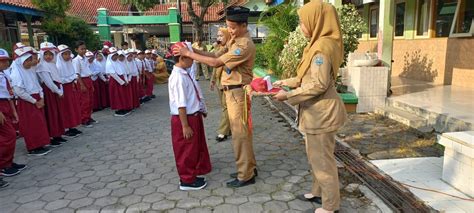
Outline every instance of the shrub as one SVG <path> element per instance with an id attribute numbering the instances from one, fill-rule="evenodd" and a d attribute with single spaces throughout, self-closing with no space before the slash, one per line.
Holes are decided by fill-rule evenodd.
<path id="1" fill-rule="evenodd" d="M 288 37 L 288 42 L 284 46 L 284 48 L 279 57 L 279 61 L 282 71 L 281 78 L 288 78 L 292 77 L 296 75 L 296 69 L 299 63 L 302 56 L 303 51 L 308 42 L 308 39 L 304 37 L 304 36 L 300 28 L 301 27 L 297 27 L 295 31 L 291 32 Z"/>
<path id="2" fill-rule="evenodd" d="M 356 8 L 353 4 L 345 4 L 341 7 L 337 8 L 343 36 L 344 53 L 344 57 L 343 64 L 340 66 L 343 67 L 346 65 L 349 53 L 353 52 L 357 49 L 359 42 L 358 36 L 365 32 L 367 25 L 364 20 L 361 16 Z"/>

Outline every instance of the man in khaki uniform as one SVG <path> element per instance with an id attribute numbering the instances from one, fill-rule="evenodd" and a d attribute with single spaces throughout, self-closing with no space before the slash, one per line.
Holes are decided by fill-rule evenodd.
<path id="1" fill-rule="evenodd" d="M 198 61 L 194 61 L 195 64 L 196 62 L 196 69 L 195 78 L 198 82 L 199 81 L 201 73 L 202 72 L 205 78 L 205 80 L 209 80 L 209 73 L 208 69 L 206 65 L 201 63 Z M 192 44 L 192 48 L 201 51 L 207 51 L 207 46 L 202 43 L 201 38 L 198 38 L 197 41 Z"/>
<path id="2" fill-rule="evenodd" d="M 211 77 L 211 91 L 217 88 L 218 95 L 221 102 L 221 106 L 222 110 L 221 114 L 220 123 L 218 127 L 216 141 L 219 142 L 225 141 L 231 134 L 230 123 L 227 109 L 226 100 L 221 82 L 221 78 L 224 71 L 224 66 L 214 68 Z M 230 34 L 226 28 L 219 28 L 217 35 L 217 43 L 212 51 L 217 53 L 222 52 L 227 52 L 226 44 L 230 41 Z"/>
<path id="3" fill-rule="evenodd" d="M 232 38 L 228 46 L 227 52 L 212 53 L 196 50 L 192 53 L 185 48 L 179 48 L 173 51 L 201 62 L 213 67 L 217 67 L 224 66 L 224 72 L 221 77 L 221 81 L 226 99 L 232 135 L 232 139 L 237 168 L 237 173 L 230 175 L 236 179 L 227 183 L 227 186 L 235 188 L 249 185 L 255 183 L 255 177 L 257 176 L 255 155 L 253 149 L 253 138 L 248 121 L 244 119 L 248 113 L 249 107 L 245 106 L 247 95 L 243 87 L 250 84 L 253 78 L 253 74 L 252 70 L 255 58 L 255 46 L 247 30 L 247 22 L 250 11 L 247 7 L 232 6 L 226 9 L 226 20 L 227 28 Z"/>
<path id="4" fill-rule="evenodd" d="M 299 200 L 314 202 L 322 204 L 322 208 L 316 209 L 315 213 L 331 213 L 337 211 L 340 206 L 340 201 L 338 171 L 334 154 L 335 144 L 335 135 L 337 130 L 344 125 L 347 117 L 343 102 L 336 92 L 335 81 L 343 56 L 342 35 L 336 10 L 331 4 L 313 0 L 306 4 L 298 10 L 302 32 L 310 41 L 305 49 L 300 63 L 297 69 L 297 77 L 274 82 L 274 86 L 287 86 L 294 89 L 290 92 L 280 91 L 274 98 L 280 101 L 287 100 L 290 105 L 299 105 L 299 128 L 306 136 L 306 150 L 313 176 L 313 185 L 310 193 L 296 196 Z"/>

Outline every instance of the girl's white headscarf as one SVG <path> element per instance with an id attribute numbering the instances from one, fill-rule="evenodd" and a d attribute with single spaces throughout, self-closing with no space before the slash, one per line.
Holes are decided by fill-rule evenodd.
<path id="1" fill-rule="evenodd" d="M 56 66 L 59 72 L 59 75 L 62 81 L 60 82 L 64 84 L 73 82 L 77 78 L 77 74 L 75 72 L 72 62 L 72 60 L 66 61 L 63 59 L 62 54 L 69 51 L 72 54 L 71 50 L 67 49 L 64 49 L 57 54 L 56 58 L 57 58 L 56 62 Z"/>
<path id="2" fill-rule="evenodd" d="M 95 69 L 93 71 L 94 75 L 95 73 L 99 74 L 99 72 L 103 74 L 106 74 L 106 68 L 107 58 L 100 52 L 96 54 L 96 60 L 95 58 L 94 61 L 94 67 Z M 99 55 L 99 54 L 103 57 L 102 61 L 98 61 L 97 59 L 97 55 Z"/>
<path id="3" fill-rule="evenodd" d="M 60 83 L 62 82 L 59 72 L 56 65 L 56 59 L 57 55 L 55 51 L 51 50 L 40 50 L 40 62 L 36 70 L 36 72 L 48 72 L 50 73 L 53 80 L 54 81 Z M 45 61 L 44 59 L 44 55 L 47 51 L 52 53 L 53 55 L 53 60 L 50 62 Z"/>
<path id="4" fill-rule="evenodd" d="M 119 54 L 117 53 L 113 53 L 108 55 L 106 65 L 106 73 L 109 74 L 113 74 L 122 75 L 126 74 L 125 68 L 118 60 L 114 61 L 112 59 L 113 56 Z"/>
<path id="5" fill-rule="evenodd" d="M 32 57 L 32 53 L 26 53 L 20 57 L 16 58 L 13 63 L 11 77 L 12 82 L 12 86 L 22 88 L 29 94 L 36 94 L 41 92 L 42 90 L 41 86 L 40 86 L 38 78 L 34 68 L 26 69 L 24 68 L 23 63 L 28 59 Z"/>
<path id="6" fill-rule="evenodd" d="M 132 59 L 132 61 L 128 61 L 127 57 L 132 54 L 134 53 L 130 52 L 126 54 L 126 56 L 125 63 L 127 68 L 128 74 L 134 76 L 138 76 L 139 74 L 138 66 L 137 66 L 135 58 Z"/>

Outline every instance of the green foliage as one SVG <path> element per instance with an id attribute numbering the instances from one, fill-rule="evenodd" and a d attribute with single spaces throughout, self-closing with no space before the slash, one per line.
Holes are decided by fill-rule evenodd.
<path id="1" fill-rule="evenodd" d="M 11 57 L 12 53 L 12 48 L 14 44 L 12 42 L 4 41 L 0 41 L 0 48 L 5 49 L 10 55 Z"/>
<path id="2" fill-rule="evenodd" d="M 71 4 L 71 0 L 32 0 L 30 1 L 40 9 L 44 11 L 46 11 L 46 15 L 49 17 L 59 16 L 63 16 L 63 18 L 66 14 L 64 13 L 69 9 Z"/>
<path id="3" fill-rule="evenodd" d="M 58 45 L 61 44 L 65 44 L 74 49 L 74 42 L 80 40 L 85 41 L 88 49 L 91 50 L 96 50 L 100 48 L 100 41 L 98 35 L 93 32 L 90 27 L 86 22 L 81 19 L 74 17 L 67 17 L 63 18 L 58 18 L 50 20 L 46 20 L 42 22 L 42 29 L 51 37 L 53 42 Z"/>
<path id="4" fill-rule="evenodd" d="M 353 52 L 357 49 L 359 42 L 358 36 L 365 32 L 367 25 L 364 20 L 361 16 L 356 8 L 353 4 L 345 4 L 341 7 L 337 8 L 343 36 L 344 53 L 344 57 L 343 66 L 347 63 L 349 53 Z"/>
<path id="5" fill-rule="evenodd" d="M 269 32 L 262 46 L 259 50 L 264 56 L 263 64 L 267 65 L 267 68 L 271 69 L 277 77 L 282 74 L 282 70 L 279 64 L 279 56 L 284 47 L 284 45 L 289 34 L 295 30 L 299 23 L 299 19 L 297 13 L 297 7 L 292 3 L 288 4 L 283 4 L 273 7 L 271 7 L 262 13 L 260 19 L 260 23 L 268 28 Z"/>
<path id="6" fill-rule="evenodd" d="M 303 53 L 304 49 L 308 43 L 308 39 L 304 35 L 300 28 L 301 27 L 297 27 L 295 31 L 291 32 L 288 37 L 288 42 L 284 46 L 284 48 L 279 56 L 279 60 L 282 71 L 281 78 L 288 78 L 296 76 L 296 69 L 299 63 Z"/>
<path id="7" fill-rule="evenodd" d="M 51 39 L 50 40 L 57 45 L 61 44 L 65 44 L 74 49 L 74 42 L 80 40 L 85 41 L 89 50 L 97 50 L 100 46 L 100 41 L 98 35 L 94 34 L 89 25 L 84 20 L 74 17 L 66 16 L 65 13 L 70 7 L 70 0 L 32 0 L 32 3 L 46 12 L 49 16 L 44 17 L 42 21 L 41 27 Z"/>
<path id="8" fill-rule="evenodd" d="M 256 44 L 256 51 L 255 66 L 262 67 L 267 67 L 266 60 L 266 56 L 267 55 L 263 54 L 263 44 Z"/>

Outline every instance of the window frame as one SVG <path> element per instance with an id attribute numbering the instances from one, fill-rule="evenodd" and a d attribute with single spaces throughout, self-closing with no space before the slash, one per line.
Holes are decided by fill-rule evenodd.
<path id="1" fill-rule="evenodd" d="M 418 35 L 418 25 L 420 20 L 419 19 L 419 13 L 420 1 L 422 0 L 416 0 L 415 17 L 415 21 L 414 32 L 415 30 L 414 37 L 416 39 L 423 39 L 430 38 L 432 34 L 433 20 L 433 4 L 434 4 L 433 0 L 427 0 L 429 1 L 428 10 L 428 25 L 427 34 L 425 35 Z"/>
<path id="2" fill-rule="evenodd" d="M 394 39 L 404 39 L 406 35 L 406 25 L 407 17 L 406 19 L 407 14 L 406 10 L 407 8 L 407 4 L 406 0 L 396 0 L 395 3 L 394 17 L 393 20 L 394 21 L 393 26 Z M 403 25 L 403 35 L 399 36 L 396 36 L 396 23 L 397 19 L 396 18 L 396 14 L 397 4 L 400 4 L 403 3 L 405 4 L 404 7 Z"/>
<path id="3" fill-rule="evenodd" d="M 368 40 L 377 40 L 379 35 L 379 25 L 380 19 L 379 21 L 380 15 L 380 9 L 379 5 L 371 5 L 369 9 L 369 13 L 368 30 Z M 376 16 L 377 24 L 376 22 L 377 30 L 376 35 L 375 37 L 371 37 L 371 28 L 372 12 L 373 10 L 377 10 L 377 18 Z"/>
<path id="4" fill-rule="evenodd" d="M 466 1 L 468 0 L 458 0 L 458 2 L 455 13 L 452 25 L 450 31 L 448 38 L 449 37 L 455 37 L 453 38 L 460 37 L 473 37 L 474 35 L 474 21 L 471 21 L 471 24 L 470 31 L 466 33 L 454 33 L 455 26 L 457 21 L 459 17 L 459 11 L 461 6 L 461 2 Z"/>

